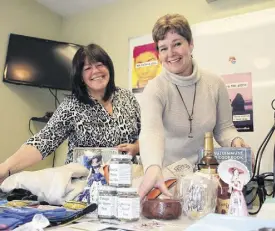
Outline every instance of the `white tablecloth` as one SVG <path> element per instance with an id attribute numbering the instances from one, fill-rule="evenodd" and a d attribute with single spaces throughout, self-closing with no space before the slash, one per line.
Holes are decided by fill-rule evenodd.
<path id="1" fill-rule="evenodd" d="M 167 221 L 161 220 L 163 221 L 157 220 L 150 220 L 145 218 L 141 218 L 139 221 L 135 222 L 124 223 L 119 225 L 103 223 L 101 223 L 98 221 L 89 221 L 89 218 L 84 218 L 78 221 L 78 223 L 76 224 L 67 225 L 63 227 L 55 227 L 49 228 L 46 230 L 65 231 L 75 231 L 79 230 L 86 231 L 95 231 L 102 230 L 111 231 L 110 229 L 107 229 L 109 227 L 117 228 L 117 230 L 118 231 L 121 230 L 134 230 L 147 231 L 151 230 L 156 231 L 183 231 L 194 222 L 183 216 L 180 219 Z M 114 229 L 111 230 L 113 231 L 117 231 L 116 230 Z"/>
<path id="2" fill-rule="evenodd" d="M 100 231 L 98 230 L 115 231 L 127 230 L 144 231 L 183 231 L 188 228 L 192 224 L 196 222 L 193 221 L 182 215 L 181 218 L 176 220 L 165 221 L 155 220 L 150 220 L 142 217 L 139 221 L 135 222 L 131 222 L 118 225 L 112 224 L 101 223 L 98 221 L 92 221 L 91 223 L 91 218 L 83 218 L 77 221 L 80 223 L 68 225 L 63 227 L 57 227 L 49 228 L 46 230 L 65 231 L 75 231 L 79 230 L 84 231 Z M 268 198 L 265 202 L 260 211 L 257 215 L 256 218 L 264 219 L 275 220 L 275 198 Z M 108 229 L 108 227 L 117 228 L 117 230 L 113 229 Z"/>

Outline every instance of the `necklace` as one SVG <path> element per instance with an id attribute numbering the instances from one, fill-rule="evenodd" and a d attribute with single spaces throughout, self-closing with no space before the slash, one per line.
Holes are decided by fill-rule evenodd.
<path id="1" fill-rule="evenodd" d="M 189 112 L 186 105 L 181 93 L 180 93 L 179 89 L 177 85 L 175 85 L 177 89 L 182 101 L 186 111 L 188 115 L 188 118 L 190 126 L 188 137 L 189 138 L 193 138 L 192 131 L 192 125 L 193 117 L 194 109 L 196 94 L 196 84 L 195 82 L 195 86 L 193 100 L 191 115 Z"/>

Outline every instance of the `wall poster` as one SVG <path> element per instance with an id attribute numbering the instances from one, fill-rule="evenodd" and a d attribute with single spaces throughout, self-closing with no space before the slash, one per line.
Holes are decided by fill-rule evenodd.
<path id="1" fill-rule="evenodd" d="M 249 132 L 254 131 L 253 120 L 253 115 L 252 92 L 252 82 L 251 73 L 236 73 L 234 74 L 222 75 L 222 76 L 227 87 L 231 104 L 232 110 L 232 116 L 233 122 L 235 126 L 239 132 Z"/>

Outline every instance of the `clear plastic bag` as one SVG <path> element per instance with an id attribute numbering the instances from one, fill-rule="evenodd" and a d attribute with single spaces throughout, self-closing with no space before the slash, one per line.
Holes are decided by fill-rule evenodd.
<path id="1" fill-rule="evenodd" d="M 218 180 L 213 176 L 206 174 L 196 172 L 185 177 L 179 178 L 176 186 L 175 194 L 175 198 L 179 200 L 182 204 L 183 214 L 192 219 L 198 219 L 210 213 L 215 212 L 217 199 Z"/>

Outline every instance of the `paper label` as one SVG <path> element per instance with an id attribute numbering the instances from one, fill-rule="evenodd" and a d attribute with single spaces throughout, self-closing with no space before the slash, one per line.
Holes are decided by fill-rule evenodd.
<path id="1" fill-rule="evenodd" d="M 98 215 L 100 216 L 115 217 L 116 215 L 116 196 L 99 196 L 98 209 Z"/>
<path id="2" fill-rule="evenodd" d="M 131 167 L 132 167 L 131 164 L 110 164 L 109 175 L 109 184 L 112 185 L 118 186 L 121 185 L 131 185 L 132 172 Z"/>
<path id="3" fill-rule="evenodd" d="M 130 220 L 139 218 L 140 214 L 140 199 L 138 198 L 118 198 L 117 205 L 118 212 L 117 216 L 119 220 L 120 219 Z"/>
<path id="4" fill-rule="evenodd" d="M 212 168 L 201 168 L 200 171 L 201 173 L 212 174 L 217 174 L 217 170 Z"/>
<path id="5" fill-rule="evenodd" d="M 218 198 L 217 201 L 217 205 L 216 210 L 217 210 L 216 212 L 220 214 L 227 214 L 228 212 L 229 207 L 230 199 L 224 199 Z"/>

